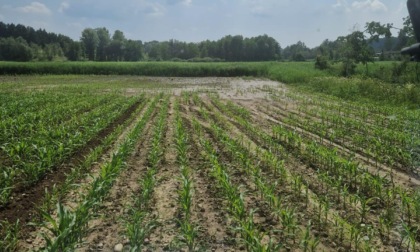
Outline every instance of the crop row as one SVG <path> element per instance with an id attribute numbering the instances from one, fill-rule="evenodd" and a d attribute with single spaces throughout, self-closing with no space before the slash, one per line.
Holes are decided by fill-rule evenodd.
<path id="1" fill-rule="evenodd" d="M 401 188 L 385 186 L 386 182 L 380 177 L 370 175 L 359 168 L 357 164 L 351 165 L 351 161 L 347 161 L 339 157 L 333 158 L 337 153 L 314 143 L 310 146 L 302 141 L 298 134 L 291 131 L 284 131 L 284 137 L 282 142 L 289 151 L 302 150 L 308 150 L 307 154 L 299 152 L 295 154 L 311 166 L 315 165 L 323 170 L 327 167 L 335 169 L 340 169 L 340 163 L 346 165 L 342 170 L 344 174 L 331 178 L 335 171 L 330 171 L 318 172 L 318 178 L 326 183 L 327 187 L 336 188 L 338 193 L 330 195 L 331 198 L 326 203 L 332 199 L 340 196 L 344 197 L 341 202 L 346 202 L 346 196 L 353 207 L 349 209 L 355 209 L 356 213 L 360 218 L 356 223 L 362 223 L 366 226 L 366 214 L 373 210 L 372 201 L 379 199 L 380 206 L 384 207 L 384 211 L 380 212 L 379 220 L 370 223 L 375 226 L 377 222 L 382 224 L 380 230 L 384 230 L 384 223 L 388 223 L 388 228 L 402 226 L 406 225 L 410 230 L 417 230 L 418 226 L 412 222 L 416 215 L 414 209 L 418 209 L 418 204 L 414 202 L 419 192 L 412 193 Z M 248 122 L 236 114 L 228 111 L 228 106 L 221 104 L 216 98 L 215 102 L 219 108 L 224 107 L 223 113 L 227 114 L 241 123 L 249 135 L 253 131 L 264 139 L 264 133 L 254 128 L 250 125 L 247 126 Z M 398 230 L 403 240 L 408 240 L 413 244 L 412 236 L 404 230 Z M 342 194 L 342 188 L 347 188 L 347 194 Z M 267 143 L 268 146 L 278 145 L 275 143 Z M 401 201 L 396 198 L 396 194 L 401 197 Z M 397 215 L 400 215 L 402 222 L 399 221 Z M 355 169 L 347 169 L 347 167 L 355 167 Z M 349 189 L 349 185 L 357 187 Z M 281 147 L 279 151 L 285 150 L 285 148 Z M 326 160 L 324 164 L 320 163 L 322 160 Z M 334 185 L 337 181 L 341 185 Z M 399 204 L 406 207 L 399 208 Z M 312 154 L 309 150 L 315 151 Z M 331 158 L 327 155 L 333 155 Z M 345 183 L 343 179 L 347 179 Z M 387 237 L 382 238 L 387 240 Z"/>
<path id="2" fill-rule="evenodd" d="M 38 202 L 38 209 L 40 213 L 51 213 L 55 210 L 55 205 L 69 194 L 72 190 L 76 190 L 80 186 L 77 182 L 85 178 L 92 172 L 92 166 L 100 161 L 100 160 L 108 149 L 116 142 L 118 137 L 122 134 L 123 130 L 133 121 L 149 102 L 146 98 L 143 103 L 136 109 L 126 121 L 115 128 L 115 130 L 102 139 L 100 144 L 93 149 L 79 162 L 77 162 L 77 166 L 73 167 L 62 184 L 55 184 L 49 187 L 45 187 L 45 192 L 42 198 Z M 10 220 L 5 220 L 0 223 L 0 234 L 4 237 L 3 241 L 0 241 L 0 247 L 7 251 L 15 251 L 20 237 L 21 238 L 25 235 L 24 233 L 28 226 L 28 223 L 24 220 L 17 218 L 16 221 Z M 42 221 L 42 217 L 31 220 L 31 225 L 40 226 L 40 218 Z M 31 209 L 24 209 L 27 211 L 26 215 L 31 216 Z M 38 213 L 36 216 L 40 216 Z"/>
<path id="3" fill-rule="evenodd" d="M 163 102 L 155 125 L 153 129 L 152 138 L 150 139 L 151 143 L 151 147 L 147 155 L 147 169 L 145 173 L 139 181 L 140 191 L 133 195 L 133 204 L 129 208 L 129 213 L 126 215 L 124 220 L 125 232 L 129 241 L 129 247 L 130 251 L 141 251 L 144 245 L 145 238 L 148 237 L 153 229 L 157 224 L 157 220 L 150 215 L 150 207 L 155 186 L 157 181 L 155 177 L 159 170 L 163 153 L 162 143 L 167 125 L 168 105 L 169 100 L 167 95 Z"/>
<path id="4" fill-rule="evenodd" d="M 417 111 L 398 106 L 382 105 L 367 101 L 360 102 L 356 101 L 345 101 L 324 95 L 318 95 L 310 94 L 310 99 L 307 94 L 299 94 L 291 92 L 286 94 L 281 94 L 273 90 L 271 97 L 280 105 L 281 110 L 287 109 L 287 106 L 297 106 L 294 113 L 299 116 L 309 116 L 314 120 L 320 120 L 324 123 L 330 124 L 330 128 L 334 129 L 332 136 L 336 132 L 344 134 L 351 135 L 353 131 L 361 133 L 360 135 L 370 138 L 366 139 L 359 137 L 358 142 L 369 147 L 369 140 L 373 143 L 384 145 L 394 150 L 396 148 L 389 143 L 393 143 L 397 145 L 400 150 L 399 156 L 404 155 L 406 160 L 410 158 L 408 165 L 413 169 L 413 165 L 418 167 L 420 159 L 420 127 L 418 123 L 420 116 Z M 344 124 L 342 129 L 335 128 L 336 124 Z M 372 154 L 376 154 L 374 150 L 376 147 L 371 144 Z M 398 155 L 394 162 L 398 160 Z M 354 139 L 349 138 L 350 142 Z M 384 152 L 387 149 L 382 148 Z M 395 157 L 391 155 L 391 158 Z"/>
<path id="5" fill-rule="evenodd" d="M 59 202 L 57 205 L 57 218 L 46 212 L 42 212 L 42 216 L 45 221 L 43 225 L 49 232 L 43 234 L 46 244 L 45 251 L 65 251 L 74 250 L 75 246 L 83 237 L 86 234 L 88 221 L 93 217 L 95 209 L 98 208 L 112 186 L 115 180 L 121 171 L 125 166 L 125 162 L 133 150 L 146 125 L 161 96 L 157 96 L 147 109 L 141 120 L 137 124 L 126 137 L 119 147 L 117 151 L 112 155 L 112 159 L 101 166 L 99 176 L 95 178 L 80 204 L 72 211 Z"/>
<path id="6" fill-rule="evenodd" d="M 9 162 L 3 165 L 0 177 L 1 184 L 0 193 L 0 202 L 2 205 L 8 202 L 10 195 L 14 188 L 25 187 L 35 183 L 53 168 L 57 166 L 72 154 L 79 150 L 84 146 L 93 138 L 98 136 L 99 132 L 112 122 L 126 110 L 136 102 L 139 98 L 132 98 L 128 102 L 124 99 L 115 99 L 108 105 L 98 107 L 80 116 L 74 117 L 65 123 L 52 127 L 46 125 L 27 137 L 19 138 L 11 138 L 11 142 L 3 143 L 2 150 Z M 45 118 L 37 118 L 42 121 Z M 26 122 L 21 125 L 26 125 Z"/>
<path id="7" fill-rule="evenodd" d="M 323 139 L 338 144 L 372 158 L 375 162 L 397 167 L 402 170 L 413 171 L 414 167 L 412 152 L 412 148 L 419 142 L 418 138 L 414 137 L 411 131 L 407 130 L 407 123 L 403 124 L 396 124 L 392 122 L 396 121 L 400 122 L 403 120 L 392 120 L 386 119 L 384 123 L 384 117 L 377 118 L 369 115 L 369 121 L 365 118 L 359 120 L 336 111 L 332 112 L 327 108 L 332 105 L 323 104 L 320 106 L 307 106 L 303 103 L 299 103 L 295 112 L 284 112 L 286 107 L 282 106 L 278 109 L 274 108 L 265 109 L 274 117 L 279 118 L 291 127 L 298 127 L 310 132 L 319 136 L 322 142 Z"/>

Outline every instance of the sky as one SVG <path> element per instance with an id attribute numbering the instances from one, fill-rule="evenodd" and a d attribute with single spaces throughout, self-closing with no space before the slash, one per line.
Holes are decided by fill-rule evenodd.
<path id="1" fill-rule="evenodd" d="M 346 35 L 356 30 L 363 31 L 366 22 L 375 21 L 383 23 L 393 23 L 394 27 L 402 28 L 402 18 L 408 16 L 405 0 L 119 0 L 115 1 L 107 0 L 0 0 L 0 21 L 7 23 L 21 24 L 65 35 L 79 41 L 83 29 L 88 28 L 106 27 L 112 33 L 117 29 L 123 31 L 127 39 L 141 40 L 145 42 L 154 40 L 161 41 L 172 39 L 189 42 L 199 42 L 205 40 L 217 40 L 227 35 L 241 35 L 245 37 L 253 37 L 266 34 L 276 39 L 280 44 L 282 48 L 300 41 L 304 42 L 310 48 L 320 45 L 325 39 L 334 40 L 339 36 Z M 396 36 L 399 30 L 394 30 Z"/>

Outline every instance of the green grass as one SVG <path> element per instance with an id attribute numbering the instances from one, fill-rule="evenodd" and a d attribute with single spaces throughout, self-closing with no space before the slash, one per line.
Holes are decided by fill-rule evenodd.
<path id="1" fill-rule="evenodd" d="M 93 76 L 83 79 L 87 81 L 77 84 L 96 86 L 92 84 L 102 85 L 107 83 L 111 86 L 116 84 L 108 76 L 125 75 L 148 76 L 185 77 L 250 77 L 267 78 L 288 84 L 294 84 L 308 91 L 324 93 L 345 99 L 360 100 L 367 99 L 384 103 L 391 103 L 395 105 L 406 105 L 412 108 L 418 108 L 420 103 L 420 87 L 417 72 L 417 63 L 409 62 L 405 64 L 398 62 L 377 62 L 368 64 L 368 73 L 364 65 L 357 65 L 356 73 L 352 78 L 344 79 L 339 76 L 341 63 L 332 64 L 329 69 L 322 71 L 315 69 L 313 62 L 216 62 L 209 63 L 185 62 L 31 62 L 27 63 L 13 62 L 0 62 L 0 75 L 69 75 L 58 77 L 65 80 L 54 83 L 62 85 L 66 83 L 74 85 L 75 75 Z M 57 78 L 48 76 L 44 78 L 45 83 L 53 83 Z M 123 86 L 136 85 L 136 83 L 124 83 Z M 4 81 L 1 86 L 7 86 L 11 84 Z M 21 83 L 27 86 L 27 81 Z"/>
<path id="2" fill-rule="evenodd" d="M 324 77 L 329 76 L 332 74 L 326 71 L 322 71 L 315 69 L 313 62 L 283 62 L 277 63 L 266 63 L 268 68 L 268 75 L 265 77 L 269 77 L 270 79 L 289 84 L 294 83 L 304 83 L 316 77 Z"/>
<path id="3" fill-rule="evenodd" d="M 192 77 L 217 76 L 225 77 L 244 76 L 264 76 L 267 72 L 266 63 L 199 63 L 177 62 L 137 62 L 133 63 L 129 62 L 31 62 L 27 63 L 13 62 L 0 62 L 0 75 L 39 74 L 82 74 L 105 75 L 139 75 L 143 76 Z"/>

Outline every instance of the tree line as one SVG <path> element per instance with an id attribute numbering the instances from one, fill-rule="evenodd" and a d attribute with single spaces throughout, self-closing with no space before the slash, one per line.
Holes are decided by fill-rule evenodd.
<path id="1" fill-rule="evenodd" d="M 175 40 L 171 40 L 163 42 L 153 41 L 144 44 L 144 50 L 150 59 L 155 60 L 185 60 L 208 61 L 215 61 L 219 60 L 230 61 L 268 61 L 281 59 L 281 48 L 278 42 L 273 38 L 266 35 L 248 38 L 238 35 L 234 36 L 228 35 L 216 41 L 212 41 L 208 40 L 197 43 L 188 43 Z"/>
<path id="2" fill-rule="evenodd" d="M 42 61 L 63 60 L 78 61 L 82 60 L 97 61 L 110 61 L 175 60 L 218 61 L 260 61 L 279 60 L 281 56 L 281 49 L 279 43 L 273 38 L 265 35 L 249 38 L 245 38 L 239 35 L 235 36 L 228 35 L 217 41 L 208 40 L 197 43 L 189 43 L 176 40 L 162 41 L 164 42 L 154 41 L 144 43 L 139 40 L 127 39 L 122 31 L 116 30 L 112 35 L 106 27 L 94 28 L 87 28 L 83 30 L 79 41 L 75 41 L 64 35 L 47 32 L 43 29 L 36 30 L 31 27 L 0 22 L 0 60 L 9 61 Z"/>
<path id="3" fill-rule="evenodd" d="M 6 24 L 0 21 L 0 60 L 15 61 L 20 61 L 41 60 L 39 61 L 51 60 L 59 58 L 71 58 L 71 52 L 75 42 L 69 37 L 59 34 L 48 32 L 43 29 L 36 30 L 31 27 L 27 26 L 11 24 Z"/>
<path id="4" fill-rule="evenodd" d="M 208 40 L 197 43 L 190 43 L 176 40 L 143 42 L 139 40 L 127 39 L 122 31 L 116 30 L 112 35 L 106 27 L 94 28 L 87 28 L 83 30 L 79 41 L 75 41 L 64 35 L 47 32 L 43 29 L 36 30 L 28 26 L 0 23 L 0 60 L 11 61 L 43 61 L 62 60 L 79 61 L 83 60 L 96 61 L 132 61 L 151 60 L 155 61 L 164 60 L 177 61 L 181 60 L 198 61 L 271 61 L 276 60 L 303 61 L 315 59 L 318 67 L 323 68 L 327 67 L 328 62 L 340 61 L 346 63 L 349 71 L 353 68 L 355 63 L 365 63 L 371 61 L 378 55 L 383 59 L 391 59 L 389 51 L 399 51 L 402 47 L 412 44 L 415 40 L 410 18 L 406 17 L 404 21 L 404 27 L 400 30 L 397 38 L 391 37 L 392 24 L 381 24 L 377 22 L 367 23 L 364 31 L 355 31 L 348 35 L 339 37 L 334 41 L 326 40 L 314 48 L 309 48 L 301 41 L 282 49 L 277 41 L 268 35 L 246 38 L 240 35 L 233 36 L 229 35 L 215 41 Z"/>

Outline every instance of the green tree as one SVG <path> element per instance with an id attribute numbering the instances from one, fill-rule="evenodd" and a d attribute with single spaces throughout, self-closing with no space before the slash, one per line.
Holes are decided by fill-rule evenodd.
<path id="1" fill-rule="evenodd" d="M 143 52 L 142 43 L 141 41 L 127 40 L 124 53 L 124 60 L 127 61 L 137 61 L 141 60 L 143 56 Z"/>
<path id="2" fill-rule="evenodd" d="M 77 61 L 82 59 L 82 46 L 81 42 L 79 42 L 75 41 L 70 44 L 68 52 L 66 54 L 67 59 L 71 61 Z"/>
<path id="3" fill-rule="evenodd" d="M 406 47 L 416 43 L 416 38 L 414 33 L 414 29 L 410 18 L 408 15 L 407 17 L 403 18 L 403 28 L 399 30 L 398 39 L 399 41 L 396 48 L 399 49 L 403 49 L 401 48 Z"/>
<path id="4" fill-rule="evenodd" d="M 373 50 L 369 46 L 365 38 L 364 33 L 359 31 L 356 31 L 344 37 L 340 37 L 338 40 L 341 42 L 342 48 L 342 55 L 344 56 L 343 61 L 343 69 L 342 74 L 345 76 L 349 76 L 354 73 L 355 65 L 356 64 L 360 63 L 364 64 L 366 68 L 366 72 L 368 72 L 368 63 L 373 61 Z"/>
<path id="5" fill-rule="evenodd" d="M 22 37 L 19 37 L 15 39 L 11 37 L 5 39 L 4 38 L 0 39 L 0 60 L 13 61 L 29 61 L 33 59 L 32 49 Z"/>
<path id="6" fill-rule="evenodd" d="M 99 44 L 99 39 L 96 30 L 89 28 L 87 28 L 82 31 L 81 41 L 83 45 L 85 52 L 87 56 L 88 60 L 94 61 L 96 58 L 97 49 Z"/>
<path id="7" fill-rule="evenodd" d="M 50 61 L 54 60 L 55 59 L 59 59 L 64 57 L 64 54 L 61 47 L 58 43 L 50 43 L 52 44 L 47 44 L 44 48 L 45 55 L 47 60 Z"/>
<path id="8" fill-rule="evenodd" d="M 185 51 L 184 55 L 186 59 L 192 59 L 198 57 L 199 57 L 200 53 L 198 46 L 196 43 L 188 43 L 187 45 L 186 43 Z"/>
<path id="9" fill-rule="evenodd" d="M 124 35 L 122 31 L 118 30 L 116 30 L 113 35 L 112 37 L 112 41 L 110 43 L 108 47 L 108 51 L 109 59 L 113 61 L 120 61 L 124 60 L 124 53 L 126 40 Z"/>
<path id="10" fill-rule="evenodd" d="M 149 42 L 145 42 L 143 48 L 144 48 L 144 52 L 147 58 L 153 60 L 160 60 L 161 58 L 160 50 L 159 46 L 160 42 L 156 41 L 151 41 Z"/>
<path id="11" fill-rule="evenodd" d="M 283 57 L 290 60 L 295 61 L 304 61 L 307 59 L 312 58 L 311 54 L 311 50 L 308 48 L 304 42 L 298 41 L 296 44 L 290 45 L 283 49 Z"/>
<path id="12" fill-rule="evenodd" d="M 373 22 L 370 22 L 366 23 L 365 28 L 365 32 L 366 32 L 371 36 L 367 39 L 368 43 L 370 43 L 374 41 L 378 41 L 380 38 L 381 37 L 389 38 L 392 36 L 391 29 L 393 26 L 393 24 L 391 23 L 386 24 L 382 25 L 381 23 L 372 21 Z"/>
<path id="13" fill-rule="evenodd" d="M 104 27 L 102 28 L 96 28 L 95 30 L 97 34 L 98 38 L 98 44 L 97 48 L 96 59 L 99 61 L 106 61 L 107 59 L 107 48 L 111 42 L 110 35 L 109 31 Z"/>

